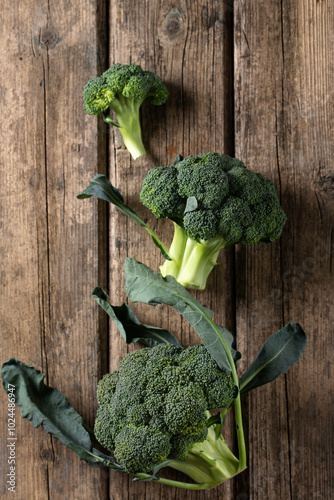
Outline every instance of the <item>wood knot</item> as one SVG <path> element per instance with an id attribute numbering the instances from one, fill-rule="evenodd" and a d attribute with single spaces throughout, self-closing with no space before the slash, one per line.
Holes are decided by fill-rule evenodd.
<path id="1" fill-rule="evenodd" d="M 166 30 L 168 34 L 171 39 L 178 35 L 178 31 L 179 32 L 181 28 L 180 24 L 180 20 L 178 16 L 178 14 L 174 15 L 176 16 L 169 18 L 166 25 Z"/>
<path id="2" fill-rule="evenodd" d="M 45 26 L 40 29 L 39 40 L 39 44 L 41 48 L 46 49 L 53 49 L 57 47 L 61 40 L 58 33 L 54 27 L 52 26 Z"/>
<path id="3" fill-rule="evenodd" d="M 334 173 L 321 178 L 321 179 L 315 182 L 315 188 L 317 192 L 322 198 L 325 201 L 333 203 L 334 201 Z"/>
<path id="4" fill-rule="evenodd" d="M 80 152 L 81 146 L 79 143 L 72 143 L 71 147 L 72 151 L 76 152 Z"/>
<path id="5" fill-rule="evenodd" d="M 163 13 L 162 19 L 160 23 L 159 30 L 159 37 L 162 44 L 168 45 L 183 38 L 186 34 L 187 20 L 185 10 L 180 6 L 168 10 Z"/>
<path id="6" fill-rule="evenodd" d="M 224 23 L 221 19 L 217 19 L 214 24 L 215 29 L 218 31 L 223 32 L 224 28 Z"/>
<path id="7" fill-rule="evenodd" d="M 50 450 L 46 449 L 42 449 L 40 453 L 41 458 L 46 461 L 48 461 L 50 462 L 54 460 L 54 456 L 52 452 Z"/>

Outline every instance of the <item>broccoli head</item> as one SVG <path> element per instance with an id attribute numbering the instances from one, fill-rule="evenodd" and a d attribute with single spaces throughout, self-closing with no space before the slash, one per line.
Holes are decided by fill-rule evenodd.
<path id="1" fill-rule="evenodd" d="M 184 461 L 195 444 L 205 441 L 207 433 L 208 410 L 229 406 L 238 393 L 231 376 L 221 370 L 203 345 L 193 346 L 186 349 L 177 346 L 161 344 L 152 348 L 145 348 L 127 355 L 121 362 L 118 369 L 112 373 L 105 375 L 98 385 L 97 398 L 99 406 L 94 430 L 96 438 L 105 448 L 114 453 L 116 459 L 129 473 L 150 472 L 157 466 L 167 460 Z"/>
<path id="2" fill-rule="evenodd" d="M 165 86 L 157 75 L 149 71 L 145 71 L 139 66 L 135 64 L 127 65 L 119 64 L 115 64 L 100 76 L 91 80 L 85 85 L 83 94 L 84 98 L 84 109 L 91 115 L 97 115 L 101 114 L 106 122 L 119 127 L 125 145 L 134 159 L 146 154 L 144 146 L 142 142 L 139 112 L 141 106 L 144 101 L 148 101 L 155 105 L 160 105 L 164 104 L 168 96 L 168 92 Z M 106 113 L 110 107 L 117 115 L 117 123 Z"/>
<path id="3" fill-rule="evenodd" d="M 156 167 L 150 170 L 144 180 L 140 196 L 142 202 L 158 218 L 170 218 L 175 224 L 175 234 L 169 253 L 172 260 L 167 262 L 160 268 L 163 276 L 171 275 L 186 287 L 204 289 L 208 275 L 216 264 L 220 250 L 234 244 L 254 244 L 261 241 L 270 242 L 279 238 L 286 220 L 286 216 L 281 208 L 273 183 L 262 175 L 251 171 L 240 161 L 218 153 L 206 153 L 179 159 L 173 166 Z"/>

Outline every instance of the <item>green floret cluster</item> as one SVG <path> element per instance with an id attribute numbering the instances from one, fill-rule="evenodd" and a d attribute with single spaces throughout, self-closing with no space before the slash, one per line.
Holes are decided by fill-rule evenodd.
<path id="1" fill-rule="evenodd" d="M 83 94 L 84 98 L 84 109 L 91 115 L 97 115 L 101 114 L 106 122 L 119 127 L 121 133 L 125 144 L 134 159 L 146 153 L 142 140 L 139 116 L 139 110 L 145 99 L 155 105 L 160 105 L 164 104 L 168 96 L 168 92 L 165 86 L 154 72 L 145 71 L 139 66 L 135 64 L 127 65 L 119 64 L 115 64 L 100 76 L 91 80 L 85 85 Z M 106 113 L 109 108 L 116 112 L 117 122 L 113 121 L 111 117 Z"/>
<path id="2" fill-rule="evenodd" d="M 280 206 L 274 185 L 261 174 L 255 173 L 247 169 L 244 164 L 240 161 L 218 153 L 207 153 L 194 156 L 190 156 L 180 161 L 174 166 L 156 167 L 150 170 L 144 181 L 140 195 L 142 203 L 152 211 L 157 218 L 169 218 L 173 220 L 183 219 L 183 227 L 191 238 L 201 240 L 208 240 L 219 236 L 224 239 L 226 246 L 237 243 L 251 244 L 263 240 L 273 240 L 280 236 L 286 217 Z M 186 208 L 188 199 L 196 204 L 188 210 Z"/>
<path id="3" fill-rule="evenodd" d="M 169 218 L 175 222 L 175 233 L 169 254 L 172 260 L 165 263 L 161 268 L 162 276 L 171 275 L 186 287 L 204 289 L 207 277 L 216 263 L 220 250 L 234 244 L 254 244 L 260 241 L 269 242 L 279 238 L 287 217 L 280 206 L 275 187 L 272 182 L 261 174 L 252 172 L 240 161 L 218 153 L 211 152 L 181 159 L 172 166 L 156 167 L 150 170 L 143 183 L 140 197 L 143 204 L 152 211 L 157 218 Z"/>
<path id="4" fill-rule="evenodd" d="M 121 362 L 118 369 L 112 373 L 105 375 L 98 385 L 97 398 L 99 406 L 94 431 L 97 439 L 105 448 L 114 453 L 116 459 L 129 473 L 149 472 L 166 460 L 184 460 L 195 443 L 203 442 L 207 435 L 208 410 L 229 406 L 236 395 L 236 388 L 230 375 L 221 370 L 203 345 L 193 346 L 186 349 L 177 346 L 161 344 L 155 347 L 143 349 L 127 355 Z"/>

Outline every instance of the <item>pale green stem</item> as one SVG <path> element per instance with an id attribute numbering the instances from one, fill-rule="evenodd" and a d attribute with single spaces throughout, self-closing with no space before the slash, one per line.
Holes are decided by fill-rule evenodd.
<path id="1" fill-rule="evenodd" d="M 124 141 L 126 147 L 134 159 L 135 159 L 146 154 L 146 151 L 142 141 L 142 138 L 139 112 L 142 102 L 135 99 L 127 98 L 122 96 L 113 100 L 110 106 L 116 113 L 119 129 Z M 106 121 L 110 121 L 107 118 Z"/>

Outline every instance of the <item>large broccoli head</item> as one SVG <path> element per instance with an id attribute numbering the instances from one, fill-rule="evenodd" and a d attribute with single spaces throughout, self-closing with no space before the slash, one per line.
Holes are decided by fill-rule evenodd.
<path id="1" fill-rule="evenodd" d="M 156 167 L 150 170 L 143 183 L 140 196 L 142 203 L 152 211 L 157 218 L 169 218 L 181 224 L 189 236 L 196 240 L 209 240 L 219 237 L 223 238 L 226 246 L 237 243 L 252 244 L 261 241 L 272 241 L 280 236 L 286 220 L 286 216 L 280 206 L 276 191 L 273 183 L 262 175 L 251 171 L 240 161 L 218 153 L 207 153 L 185 158 L 172 166 L 162 167 Z"/>
<path id="2" fill-rule="evenodd" d="M 120 363 L 118 370 L 104 376 L 98 385 L 97 398 L 99 406 L 94 431 L 97 439 L 105 448 L 114 453 L 116 459 L 129 473 L 150 472 L 157 465 L 167 459 L 184 460 L 193 444 L 205 440 L 207 433 L 207 410 L 223 407 L 230 404 L 236 394 L 236 388 L 233 383 L 231 375 L 221 371 L 204 346 L 193 346 L 186 349 L 174 346 L 161 345 L 151 348 L 146 348 L 127 355 Z"/>

